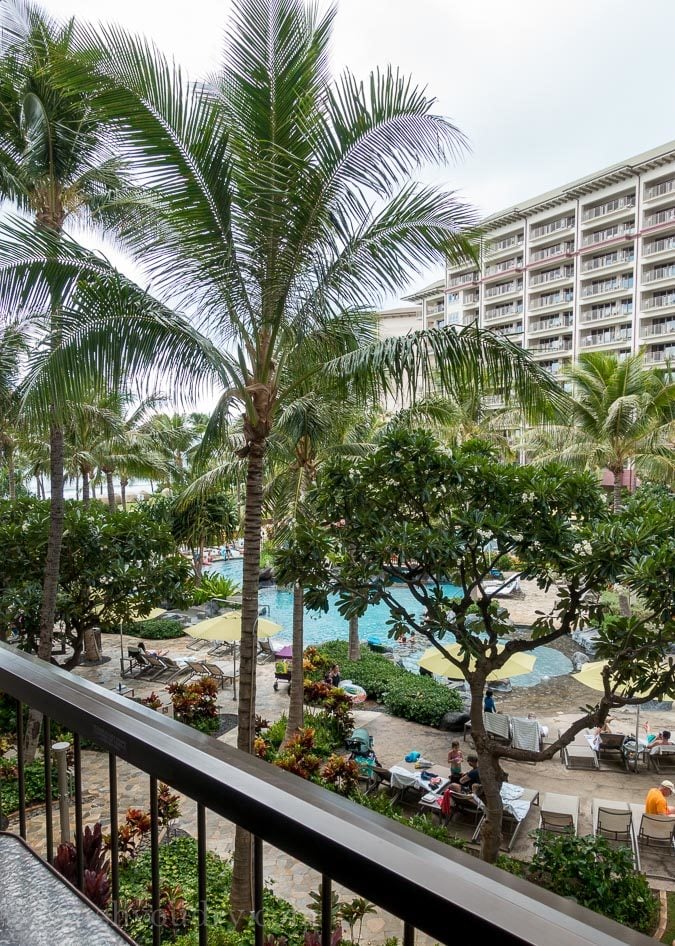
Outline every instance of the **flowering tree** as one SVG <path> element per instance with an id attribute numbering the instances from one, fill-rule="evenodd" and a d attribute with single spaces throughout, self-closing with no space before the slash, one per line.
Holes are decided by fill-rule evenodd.
<path id="1" fill-rule="evenodd" d="M 663 692 L 674 681 L 672 668 L 663 666 L 664 647 L 675 631 L 675 541 L 672 528 L 675 500 L 636 499 L 622 512 L 613 515 L 592 477 L 557 466 L 521 467 L 498 461 L 490 448 L 474 441 L 450 452 L 425 433 L 395 432 L 370 456 L 329 464 L 309 500 L 312 511 L 300 518 L 289 546 L 278 554 L 277 566 L 279 581 L 301 581 L 309 607 L 326 608 L 330 593 L 339 593 L 339 609 L 345 617 L 363 614 L 369 604 L 383 601 L 390 607 L 390 636 L 414 632 L 424 635 L 465 676 L 471 690 L 471 721 L 488 815 L 482 835 L 482 854 L 486 860 L 495 860 L 501 839 L 501 760 L 537 761 L 551 758 L 587 726 L 602 724 L 612 706 L 640 700 L 617 696 L 617 686 L 629 683 L 628 693 L 641 691 L 641 701 Z M 490 674 L 499 671 L 511 657 L 557 641 L 588 623 L 601 629 L 599 656 L 609 659 L 605 693 L 559 739 L 539 753 L 500 745 L 485 731 L 482 697 Z M 557 593 L 551 613 L 539 615 L 527 633 L 515 628 L 489 581 L 493 567 L 505 567 L 516 563 L 516 575 Z M 596 593 L 617 581 L 633 589 L 644 604 L 639 616 L 604 615 Z M 395 592 L 403 583 L 423 611 L 421 618 L 400 602 Z M 447 594 L 448 580 L 461 588 L 457 597 Z M 452 637 L 459 645 L 459 652 L 447 650 Z"/>

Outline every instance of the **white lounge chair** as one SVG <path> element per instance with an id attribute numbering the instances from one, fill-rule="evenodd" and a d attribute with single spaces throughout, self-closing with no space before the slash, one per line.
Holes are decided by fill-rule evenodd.
<path id="1" fill-rule="evenodd" d="M 578 831 L 579 797 L 548 792 L 543 795 L 540 804 L 540 829 L 552 833 L 568 833 L 576 835 Z"/>
<path id="2" fill-rule="evenodd" d="M 502 830 L 502 838 L 501 847 L 510 852 L 532 805 L 539 804 L 539 792 L 533 789 L 522 788 L 520 794 L 512 800 L 503 799 Z M 472 837 L 472 842 L 478 842 L 486 815 L 484 813 Z M 517 789 L 517 787 L 506 782 L 506 788 Z"/>
<path id="3" fill-rule="evenodd" d="M 512 741 L 511 743 L 513 747 L 532 751 L 538 751 L 541 749 L 542 741 L 541 729 L 538 722 L 535 720 L 525 718 L 511 717 L 510 722 L 512 734 Z"/>
<path id="4" fill-rule="evenodd" d="M 662 766 L 666 766 L 670 767 L 675 765 L 675 745 L 658 745 L 649 749 L 647 757 L 648 765 L 653 767 L 659 774 L 662 770 Z"/>
<path id="5" fill-rule="evenodd" d="M 674 836 L 675 826 L 675 818 L 668 815 L 653 815 L 643 814 L 640 823 L 637 839 L 638 846 L 652 847 L 667 851 L 671 854 L 675 854 L 675 840 Z"/>
<path id="6" fill-rule="evenodd" d="M 603 837 L 613 844 L 630 847 L 636 869 L 640 871 L 639 849 L 633 824 L 632 813 L 629 804 L 621 801 L 601 799 L 593 799 L 592 806 L 593 835 Z"/>

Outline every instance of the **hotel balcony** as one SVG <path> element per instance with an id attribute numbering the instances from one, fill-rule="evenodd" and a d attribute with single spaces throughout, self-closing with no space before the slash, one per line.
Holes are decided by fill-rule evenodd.
<path id="1" fill-rule="evenodd" d="M 567 313 L 562 315 L 551 318 L 538 320 L 531 320 L 528 329 L 530 335 L 539 333 L 559 331 L 566 328 L 572 329 L 574 319 L 572 313 Z"/>
<path id="2" fill-rule="evenodd" d="M 531 289 L 538 286 L 570 281 L 574 279 L 574 265 L 568 266 L 559 266 L 554 269 L 536 273 L 530 275 L 527 287 Z"/>
<path id="3" fill-rule="evenodd" d="M 435 303 L 431 305 L 427 304 L 426 309 L 426 313 L 427 317 L 432 317 L 441 314 L 445 313 L 445 302 L 441 302 L 439 303 Z"/>
<path id="4" fill-rule="evenodd" d="M 632 303 L 628 304 L 610 304 L 586 308 L 581 310 L 580 315 L 580 322 L 586 324 L 599 322 L 620 321 L 624 322 L 632 319 L 633 308 Z"/>
<path id="5" fill-rule="evenodd" d="M 651 312 L 656 310 L 660 312 L 668 312 L 675 311 L 675 290 L 666 292 L 656 293 L 650 298 L 645 299 L 643 296 L 640 308 L 642 312 Z"/>
<path id="6" fill-rule="evenodd" d="M 472 271 L 472 272 L 459 275 L 450 275 L 448 279 L 448 288 L 451 289 L 460 288 L 465 286 L 478 284 L 480 277 L 478 271 Z"/>
<path id="7" fill-rule="evenodd" d="M 524 243 L 524 236 L 522 232 L 517 234 L 511 234 L 505 237 L 488 242 L 485 249 L 485 258 L 491 262 L 508 254 L 513 255 L 513 251 L 522 247 Z"/>
<path id="8" fill-rule="evenodd" d="M 607 243 L 623 239 L 633 238 L 635 234 L 635 227 L 633 221 L 624 223 L 618 223 L 612 226 L 584 234 L 581 242 L 583 250 Z"/>
<path id="9" fill-rule="evenodd" d="M 675 236 L 669 236 L 657 239 L 643 239 L 643 256 L 659 258 L 665 254 L 672 255 L 673 250 L 675 250 Z"/>
<path id="10" fill-rule="evenodd" d="M 643 323 L 640 328 L 640 337 L 644 339 L 647 338 L 656 338 L 675 335 L 675 316 L 662 321 L 657 321 L 647 324 Z"/>
<path id="11" fill-rule="evenodd" d="M 486 265 L 484 271 L 483 281 L 491 280 L 506 275 L 520 271 L 523 267 L 523 256 L 516 255 L 500 262 Z"/>
<path id="12" fill-rule="evenodd" d="M 473 306 L 478 305 L 480 298 L 479 292 L 475 292 L 471 293 L 465 292 L 462 301 L 462 305 L 467 306 Z"/>
<path id="13" fill-rule="evenodd" d="M 494 334 L 498 334 L 504 336 L 522 336 L 524 331 L 523 325 L 519 322 L 504 326 L 501 326 L 493 329 Z"/>
<path id="14" fill-rule="evenodd" d="M 555 378 L 558 379 L 562 378 L 563 374 L 563 369 L 571 364 L 571 359 L 566 359 L 562 361 L 557 360 L 552 362 L 541 361 L 540 366 Z"/>
<path id="15" fill-rule="evenodd" d="M 569 241 L 559 241 L 554 244 L 531 251 L 528 269 L 537 268 L 547 265 L 554 260 L 569 258 L 574 255 L 574 240 Z"/>
<path id="16" fill-rule="evenodd" d="M 658 226 L 663 226 L 675 223 L 675 207 L 670 207 L 653 213 L 646 213 L 644 219 L 644 226 L 647 228 Z"/>
<path id="17" fill-rule="evenodd" d="M 671 178 L 666 180 L 655 183 L 649 183 L 644 186 L 644 194 L 643 203 L 656 204 L 661 201 L 667 201 L 670 195 L 675 192 L 675 178 Z"/>
<path id="18" fill-rule="evenodd" d="M 523 279 L 502 284 L 494 285 L 484 289 L 484 297 L 487 299 L 502 298 L 517 295 L 522 295 L 523 291 Z"/>
<path id="19" fill-rule="evenodd" d="M 529 346 L 528 349 L 534 356 L 544 355 L 552 353 L 565 352 L 571 352 L 573 344 L 571 338 L 566 338 L 561 337 L 548 341 L 543 341 Z"/>
<path id="20" fill-rule="evenodd" d="M 650 365 L 675 367 L 675 344 L 669 345 L 648 348 L 645 350 L 644 359 L 645 364 Z"/>
<path id="21" fill-rule="evenodd" d="M 537 243 L 543 240 L 549 239 L 552 235 L 572 230 L 575 226 L 575 218 L 572 213 L 571 215 L 566 215 L 557 219 L 536 224 L 530 226 L 529 235 L 529 244 Z"/>
<path id="22" fill-rule="evenodd" d="M 497 306 L 490 308 L 486 308 L 484 315 L 485 321 L 494 321 L 508 318 L 523 314 L 523 304 L 522 303 L 514 303 L 507 305 Z"/>
<path id="23" fill-rule="evenodd" d="M 593 225 L 598 219 L 611 219 L 618 218 L 631 212 L 634 210 L 636 202 L 635 194 L 634 193 L 607 200 L 600 204 L 585 208 L 582 212 L 582 227 L 586 228 Z"/>
<path id="24" fill-rule="evenodd" d="M 633 286 L 633 275 L 623 277 L 617 276 L 610 279 L 584 283 L 581 288 L 581 296 L 583 299 L 617 295 L 621 295 L 632 294 Z"/>
<path id="25" fill-rule="evenodd" d="M 675 281 L 675 262 L 656 266 L 651 269 L 643 270 L 642 280 L 643 284 L 650 284 L 668 280 L 669 281 Z"/>
<path id="26" fill-rule="evenodd" d="M 29 706 L 44 718 L 46 779 L 51 777 L 51 727 L 54 722 L 74 733 L 75 885 L 69 885 L 15 835 L 1 834 L 3 857 L 0 885 L 2 900 L 2 941 L 13 946 L 37 946 L 47 942 L 64 946 L 134 944 L 85 900 L 75 887 L 85 890 L 83 787 L 89 753 L 82 749 L 85 740 L 103 749 L 106 772 L 96 804 L 115 824 L 127 800 L 120 790 L 119 773 L 130 766 L 137 774 L 136 782 L 150 802 L 148 844 L 152 865 L 147 887 L 152 910 L 138 920 L 145 942 L 167 942 L 172 931 L 162 928 L 162 869 L 160 861 L 160 815 L 156 792 L 161 781 L 180 793 L 195 811 L 196 858 L 188 867 L 197 873 L 199 907 L 190 921 L 200 946 L 206 946 L 210 924 L 223 912 L 222 890 L 212 903 L 207 854 L 215 824 L 234 823 L 253 833 L 253 942 L 258 946 L 269 942 L 263 893 L 265 877 L 273 879 L 280 852 L 300 863 L 304 873 L 316 872 L 324 893 L 319 904 L 320 943 L 330 946 L 333 929 L 333 884 L 340 884 L 399 920 L 402 946 L 414 946 L 417 929 L 439 944 L 455 944 L 459 935 L 496 946 L 618 946 L 650 942 L 629 929 L 498 868 L 249 755 L 82 678 L 19 652 L 16 648 L 0 642 L 0 691 L 16 701 L 16 718 L 20 720 L 16 766 L 24 774 L 23 717 Z M 49 791 L 41 819 L 28 821 L 23 789 L 19 793 L 19 832 L 41 846 L 51 864 L 56 852 L 55 830 L 57 821 Z M 110 851 L 111 916 L 120 917 L 120 850 L 113 830 Z M 23 889 L 12 880 L 30 872 L 34 882 Z M 22 936 L 8 926 L 8 917 L 20 916 Z"/>
<path id="27" fill-rule="evenodd" d="M 545 294 L 538 296 L 530 296 L 530 300 L 527 307 L 529 311 L 536 311 L 558 307 L 573 304 L 574 296 L 573 290 L 569 289 L 565 289 L 553 293 Z"/>
<path id="28" fill-rule="evenodd" d="M 603 273 L 609 271 L 633 265 L 635 258 L 633 248 L 626 250 L 617 250 L 595 257 L 587 258 L 582 261 L 580 270 L 582 274 L 593 273 L 600 271 Z"/>
<path id="29" fill-rule="evenodd" d="M 617 330 L 607 330 L 597 333 L 591 333 L 587 335 L 581 335 L 579 340 L 581 348 L 598 347 L 606 347 L 618 345 L 625 345 L 630 343 L 632 336 L 632 331 L 630 327 Z"/>

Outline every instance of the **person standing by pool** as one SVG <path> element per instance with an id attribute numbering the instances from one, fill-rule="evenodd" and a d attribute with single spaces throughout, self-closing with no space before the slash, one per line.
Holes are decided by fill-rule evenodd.
<path id="1" fill-rule="evenodd" d="M 497 713 L 493 692 L 490 688 L 486 692 L 484 699 L 484 712 L 489 713 Z"/>

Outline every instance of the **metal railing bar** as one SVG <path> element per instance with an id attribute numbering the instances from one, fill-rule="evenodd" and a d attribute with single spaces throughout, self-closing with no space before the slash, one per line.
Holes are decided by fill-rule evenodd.
<path id="1" fill-rule="evenodd" d="M 159 921 L 160 913 L 160 880 L 159 857 L 159 825 L 158 802 L 158 780 L 156 776 L 150 775 L 150 811 L 151 821 L 150 830 L 151 852 L 151 891 L 153 946 L 160 946 L 162 929 Z"/>
<path id="2" fill-rule="evenodd" d="M 111 886 L 112 910 L 113 922 L 118 923 L 119 907 L 119 864 L 118 807 L 117 764 L 117 757 L 111 752 L 108 757 L 109 802 L 110 822 L 110 840 Z"/>
<path id="3" fill-rule="evenodd" d="M 81 892 L 84 888 L 84 859 L 83 846 L 82 775 L 81 742 L 80 734 L 74 733 L 74 770 L 75 792 L 75 836 L 77 879 L 77 886 Z"/>
<path id="4" fill-rule="evenodd" d="M 23 705 L 21 701 L 17 700 L 16 704 L 17 716 L 17 757 L 18 779 L 19 809 L 19 829 L 20 835 L 25 842 L 26 839 L 26 811 L 25 788 L 25 764 L 24 745 L 25 737 L 23 717 Z"/>
<path id="5" fill-rule="evenodd" d="M 53 827 L 52 786 L 52 761 L 51 738 L 51 721 L 49 717 L 43 716 L 43 744 L 45 801 L 46 856 L 48 863 L 52 865 L 54 860 Z"/>
<path id="6" fill-rule="evenodd" d="M 447 941 L 451 927 L 453 941 L 459 936 L 487 936 L 501 944 L 588 944 L 649 943 L 645 937 L 533 885 L 318 787 L 194 731 L 185 726 L 0 643 L 0 689 L 50 715 L 145 771 L 323 874 L 329 871 L 332 879 L 441 942 Z"/>
<path id="7" fill-rule="evenodd" d="M 198 877 L 199 921 L 198 931 L 199 935 L 199 946 L 207 946 L 208 936 L 208 917 L 206 873 L 206 809 L 202 803 L 197 805 L 197 843 Z"/>
<path id="8" fill-rule="evenodd" d="M 331 946 L 333 928 L 332 905 L 332 882 L 330 877 L 324 874 L 321 883 L 321 946 Z"/>
<path id="9" fill-rule="evenodd" d="M 253 836 L 253 893 L 254 929 L 254 940 L 255 946 L 263 946 L 264 940 L 264 924 L 263 901 L 264 884 L 263 867 L 263 841 L 257 836 Z"/>

